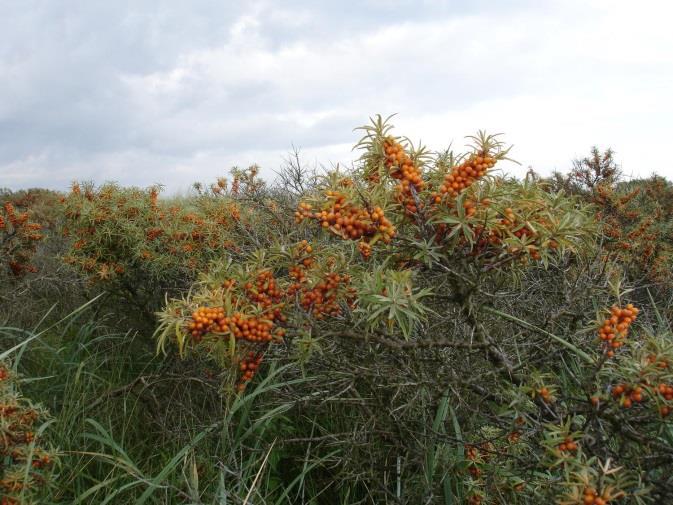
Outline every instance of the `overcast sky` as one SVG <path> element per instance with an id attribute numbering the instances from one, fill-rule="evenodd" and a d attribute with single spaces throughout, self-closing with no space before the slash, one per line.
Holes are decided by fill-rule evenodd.
<path id="1" fill-rule="evenodd" d="M 351 130 L 375 114 L 396 114 L 397 133 L 422 140 L 433 149 L 464 145 L 464 137 L 480 129 L 504 133 L 522 167 L 506 166 L 508 173 L 522 174 L 528 165 L 543 173 L 567 169 L 572 159 L 586 153 L 593 144 L 613 147 L 626 174 L 634 176 L 658 173 L 673 178 L 673 163 L 668 159 L 673 111 L 673 3 L 666 1 L 577 0 L 403 1 L 192 1 L 0 0 L 0 187 L 21 188 L 38 186 L 62 189 L 75 179 L 138 185 L 165 183 L 169 192 L 185 189 L 194 180 L 211 181 L 234 165 L 262 164 L 264 176 L 271 177 L 293 145 L 300 147 L 307 163 L 350 163 L 355 157 L 350 148 L 359 136 Z"/>

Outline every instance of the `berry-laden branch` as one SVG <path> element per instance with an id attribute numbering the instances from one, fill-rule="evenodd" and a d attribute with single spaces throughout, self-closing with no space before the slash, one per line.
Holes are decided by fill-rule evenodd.
<path id="1" fill-rule="evenodd" d="M 330 374 L 319 385 L 335 398 L 347 392 L 361 404 L 367 427 L 394 439 L 428 482 L 441 483 L 439 474 L 460 476 L 460 500 L 476 503 L 612 503 L 644 493 L 658 466 L 610 423 L 614 417 L 628 433 L 640 428 L 646 448 L 656 452 L 657 438 L 673 407 L 673 382 L 668 365 L 671 353 L 660 338 L 641 356 L 643 341 L 634 327 L 639 311 L 632 305 L 616 306 L 592 328 L 576 328 L 586 316 L 586 305 L 575 304 L 571 294 L 589 292 L 604 306 L 607 266 L 595 267 L 597 226 L 591 209 L 578 198 L 554 192 L 533 176 L 521 182 L 494 174 L 492 169 L 510 153 L 497 136 L 478 133 L 464 154 L 447 152 L 436 155 L 393 134 L 392 126 L 379 117 L 362 129 L 361 157 L 352 172 L 329 171 L 296 201 L 295 228 L 264 247 L 229 253 L 210 264 L 186 296 L 171 300 L 159 314 L 158 344 L 162 351 L 174 345 L 179 354 L 196 353 L 219 363 L 230 394 L 243 394 L 271 361 L 288 359 Z M 436 406 L 437 391 L 449 391 L 451 410 Z M 434 407 L 438 409 L 432 430 L 426 426 Z M 426 494 L 434 499 L 441 486 L 432 484 Z M 454 441 L 441 432 L 449 427 L 457 434 Z M 419 448 L 426 436 L 437 446 Z M 379 456 L 375 440 L 366 447 Z M 566 326 L 565 314 L 577 316 Z M 480 409 L 469 402 L 477 395 Z M 386 407 L 399 398 L 402 406 Z"/>
<path id="2" fill-rule="evenodd" d="M 16 378 L 6 363 L 0 361 L 0 425 L 2 429 L 0 440 L 0 491 L 3 505 L 18 505 L 37 497 L 47 483 L 52 469 L 58 458 L 55 454 L 37 434 L 39 426 L 48 416 L 45 410 L 32 404 L 29 400 L 20 396 L 16 391 Z"/>
<path id="3" fill-rule="evenodd" d="M 30 272 L 35 273 L 38 269 L 30 263 L 32 257 L 36 250 L 37 245 L 45 236 L 40 232 L 43 225 L 30 221 L 30 210 L 19 212 L 14 203 L 6 200 L 0 209 L 0 257 L 3 263 L 2 268 L 8 268 L 13 276 L 20 277 Z"/>
<path id="4" fill-rule="evenodd" d="M 387 218 L 381 206 L 361 205 L 359 194 L 350 178 L 341 178 L 334 181 L 339 189 L 324 189 L 323 198 L 315 199 L 312 203 L 305 201 L 299 204 L 295 217 L 298 224 L 308 218 L 320 224 L 322 228 L 345 240 L 359 241 L 358 247 L 363 257 L 368 258 L 371 254 L 371 247 L 379 240 L 386 244 L 390 243 L 396 232 L 395 228 Z"/>
<path id="5" fill-rule="evenodd" d="M 636 319 L 640 310 L 632 305 L 634 304 L 629 304 L 623 309 L 616 306 L 611 307 L 610 312 L 611 317 L 603 321 L 603 325 L 599 329 L 599 337 L 605 348 L 606 356 L 613 357 L 616 349 L 624 345 L 630 326 Z"/>
<path id="6" fill-rule="evenodd" d="M 335 261 L 320 265 L 314 260 L 313 247 L 305 240 L 292 246 L 289 251 L 280 252 L 276 260 L 283 262 L 261 267 L 255 259 L 243 265 L 226 264 L 223 268 L 213 272 L 206 283 L 188 299 L 174 301 L 160 314 L 161 324 L 157 331 L 160 349 L 164 348 L 171 334 L 175 336 L 179 352 L 204 351 L 236 366 L 242 374 L 237 386 L 241 392 L 262 364 L 264 354 L 271 345 L 283 342 L 290 329 L 296 334 L 302 332 L 308 320 L 318 321 L 341 316 L 344 307 L 352 306 L 354 298 L 350 275 L 338 273 L 339 264 Z"/>

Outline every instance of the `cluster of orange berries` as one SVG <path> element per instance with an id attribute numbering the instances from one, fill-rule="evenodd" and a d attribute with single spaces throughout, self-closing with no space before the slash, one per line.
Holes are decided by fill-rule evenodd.
<path id="1" fill-rule="evenodd" d="M 471 447 L 466 447 L 466 451 L 465 455 L 471 462 L 467 469 L 468 472 L 470 472 L 470 475 L 476 479 L 478 479 L 481 474 L 481 470 L 475 462 L 479 456 L 479 453 L 477 448 L 473 446 L 469 446 Z"/>
<path id="2" fill-rule="evenodd" d="M 44 478 L 36 472 L 32 472 L 28 479 L 24 479 L 24 469 L 27 463 L 35 470 L 42 469 L 52 464 L 52 456 L 37 444 L 31 448 L 27 445 L 35 443 L 36 437 L 34 428 L 40 416 L 37 410 L 31 407 L 25 399 L 16 396 L 7 385 L 11 375 L 10 371 L 0 364 L 0 419 L 2 419 L 2 436 L 0 436 L 0 463 L 0 492 L 3 496 L 3 503 L 16 504 L 23 503 L 12 497 L 14 493 L 24 493 L 27 499 L 33 486 L 44 483 Z"/>
<path id="3" fill-rule="evenodd" d="M 657 387 L 658 393 L 667 401 L 673 401 L 673 386 L 664 383 L 660 383 Z M 663 405 L 659 407 L 659 411 L 662 416 L 665 417 L 669 415 L 673 409 L 667 405 Z"/>
<path id="4" fill-rule="evenodd" d="M 503 213 L 503 217 L 500 221 L 501 224 L 505 226 L 511 226 L 515 225 L 516 221 L 516 218 L 513 209 L 508 207 L 504 209 Z"/>
<path id="5" fill-rule="evenodd" d="M 618 400 L 623 408 L 630 408 L 635 403 L 642 403 L 646 398 L 643 396 L 644 390 L 642 386 L 638 386 L 632 387 L 627 384 L 618 384 L 612 388 L 611 394 L 615 400 Z"/>
<path id="6" fill-rule="evenodd" d="M 228 329 L 228 321 L 225 322 L 225 311 L 223 307 L 217 308 L 199 307 L 193 312 L 191 317 L 192 321 L 187 326 L 187 328 L 196 342 L 200 342 L 204 335 L 212 331 L 223 332 Z"/>
<path id="7" fill-rule="evenodd" d="M 295 249 L 296 256 L 300 257 L 304 257 L 313 253 L 313 246 L 305 239 L 298 243 Z M 304 264 L 304 266 L 309 266 L 311 265 Z"/>
<path id="8" fill-rule="evenodd" d="M 33 460 L 31 464 L 32 467 L 37 469 L 44 468 L 52 464 L 53 461 L 49 454 L 43 453 L 38 457 Z"/>
<path id="9" fill-rule="evenodd" d="M 22 275 L 27 272 L 33 273 L 37 272 L 37 268 L 33 265 L 27 264 L 17 261 L 9 261 L 8 265 L 13 275 L 17 277 Z"/>
<path id="10" fill-rule="evenodd" d="M 517 238 L 524 239 L 530 236 L 534 237 L 538 234 L 533 230 L 532 231 L 528 225 L 524 225 L 516 229 L 513 233 Z"/>
<path id="11" fill-rule="evenodd" d="M 379 207 L 370 210 L 347 203 L 345 194 L 329 190 L 324 194 L 331 202 L 330 207 L 325 210 L 313 212 L 310 204 L 303 202 L 299 203 L 298 210 L 294 213 L 297 224 L 308 218 L 313 219 L 320 223 L 322 227 L 347 240 L 359 240 L 364 237 L 370 239 L 378 234 L 385 243 L 390 242 L 395 235 L 395 229 L 391 222 L 385 217 L 383 210 Z"/>
<path id="12" fill-rule="evenodd" d="M 514 230 L 513 235 L 520 239 L 524 240 L 530 237 L 534 239 L 537 237 L 537 233 L 527 224 L 519 227 L 513 209 L 508 207 L 503 210 L 503 216 L 499 223 Z M 535 244 L 527 244 L 526 250 L 531 259 L 537 261 L 541 259 L 541 255 L 538 248 Z M 553 249 L 557 248 L 559 244 L 552 240 L 549 243 L 549 247 Z M 510 253 L 518 252 L 511 248 Z"/>
<path id="13" fill-rule="evenodd" d="M 30 257 L 35 250 L 36 243 L 45 237 L 38 231 L 43 228 L 39 223 L 29 222 L 29 212 L 24 212 L 18 213 L 13 203 L 9 202 L 5 202 L 3 206 L 5 217 L 0 213 L 0 232 L 4 231 L 7 235 L 3 244 L 5 251 L 0 250 L 0 255 L 8 257 L 8 265 L 13 275 L 18 277 L 27 272 L 36 272 L 37 270 L 35 266 L 28 264 Z"/>
<path id="14" fill-rule="evenodd" d="M 653 233 L 647 233 L 650 227 L 652 227 L 655 223 L 654 219 L 648 218 L 641 223 L 638 227 L 627 234 L 627 238 L 632 241 L 636 240 L 641 239 L 645 241 L 652 241 L 657 239 L 657 235 Z"/>
<path id="15" fill-rule="evenodd" d="M 265 344 L 284 338 L 286 329 L 276 325 L 287 321 L 287 316 L 281 311 L 284 305 L 282 301 L 287 293 L 281 289 L 271 270 L 266 269 L 257 272 L 254 279 L 242 284 L 240 291 L 232 292 L 240 282 L 235 279 L 227 279 L 222 282 L 222 288 L 228 292 L 234 304 L 243 303 L 252 304 L 259 312 L 254 315 L 248 315 L 238 312 L 228 315 L 223 307 L 199 307 L 192 314 L 186 327 L 196 342 L 200 342 L 205 334 L 210 333 L 223 334 L 228 333 L 238 340 L 253 344 Z M 237 386 L 239 391 L 243 391 L 247 382 L 253 378 L 262 360 L 261 353 L 249 352 L 238 364 L 242 376 Z M 297 253 L 309 253 L 313 248 L 305 241 L 297 249 Z M 303 269 L 298 269 L 294 275 L 303 275 Z"/>
<path id="16" fill-rule="evenodd" d="M 249 352 L 247 356 L 240 361 L 239 365 L 239 369 L 242 375 L 239 383 L 237 387 L 239 392 L 241 392 L 245 389 L 246 385 L 255 375 L 262 361 L 262 354 L 256 354 L 253 352 Z"/>
<path id="17" fill-rule="evenodd" d="M 482 496 L 478 494 L 472 493 L 468 499 L 468 505 L 481 505 L 482 503 Z"/>
<path id="18" fill-rule="evenodd" d="M 480 153 L 471 155 L 467 161 L 453 167 L 449 173 L 445 175 L 443 183 L 439 188 L 439 194 L 434 194 L 434 202 L 439 203 L 443 195 L 447 194 L 455 198 L 463 190 L 485 175 L 488 169 L 492 168 L 497 160 L 484 151 Z"/>
<path id="19" fill-rule="evenodd" d="M 465 445 L 466 453 L 466 458 L 471 462 L 468 468 L 470 474 L 473 478 L 477 478 L 482 474 L 481 470 L 477 465 L 478 462 L 487 462 L 490 458 L 495 448 L 491 442 L 485 442 L 478 445 Z"/>
<path id="20" fill-rule="evenodd" d="M 364 241 L 360 241 L 357 246 L 359 251 L 363 258 L 367 259 L 371 256 L 372 248 L 371 244 L 368 244 L 370 243 Z"/>
<path id="21" fill-rule="evenodd" d="M 558 449 L 562 452 L 573 452 L 577 451 L 578 447 L 578 445 L 570 436 L 564 438 L 563 442 L 562 442 L 558 445 Z"/>
<path id="22" fill-rule="evenodd" d="M 298 265 L 294 265 L 289 267 L 289 277 L 295 282 L 290 286 L 295 288 L 292 294 L 300 287 L 301 283 L 307 282 L 306 271 L 306 267 L 302 264 Z M 309 264 L 310 267 L 310 261 Z"/>
<path id="23" fill-rule="evenodd" d="M 391 177 L 400 181 L 396 187 L 396 191 L 398 202 L 404 206 L 406 213 L 413 214 L 420 210 L 418 205 L 422 205 L 417 196 L 423 189 L 425 185 L 420 170 L 407 154 L 401 144 L 389 137 L 384 140 L 383 145 L 385 153 L 385 165 L 388 170 Z"/>
<path id="24" fill-rule="evenodd" d="M 313 314 L 315 318 L 321 320 L 328 316 L 336 317 L 342 313 L 342 308 L 339 303 L 342 299 L 349 306 L 353 306 L 355 299 L 355 289 L 350 286 L 351 279 L 350 275 L 343 275 L 333 272 L 328 274 L 323 278 L 311 285 L 306 269 L 313 265 L 315 260 L 309 256 L 302 256 L 306 254 L 310 254 L 313 250 L 305 239 L 297 247 L 297 256 L 300 263 L 289 268 L 289 276 L 293 281 L 288 287 L 287 296 L 298 296 L 298 300 L 303 309 Z"/>
<path id="25" fill-rule="evenodd" d="M 164 230 L 160 228 L 151 228 L 147 231 L 146 236 L 148 241 L 153 241 L 155 240 L 164 233 Z"/>
<path id="26" fill-rule="evenodd" d="M 313 287 L 303 286 L 300 293 L 299 300 L 300 304 L 307 312 L 311 312 L 316 319 L 321 320 L 328 316 L 335 317 L 339 316 L 342 312 L 342 308 L 339 304 L 339 295 L 342 288 L 349 286 L 351 279 L 350 275 L 342 275 L 333 272 L 328 274 L 325 279 L 317 283 Z M 354 302 L 354 292 L 351 288 L 347 288 L 346 303 L 350 305 Z M 297 288 L 294 286 L 290 286 L 289 293 L 293 295 Z"/>
<path id="27" fill-rule="evenodd" d="M 278 303 L 281 297 L 282 293 L 275 278 L 270 270 L 265 270 L 258 273 L 258 274 L 254 284 L 251 282 L 247 282 L 244 286 L 248 299 L 253 302 L 258 304 L 263 307 L 268 307 L 275 303 Z"/>
<path id="28" fill-rule="evenodd" d="M 601 494 L 595 489 L 591 487 L 586 487 L 582 494 L 582 505 L 609 505 L 610 501 L 610 495 L 607 491 Z"/>
<path id="29" fill-rule="evenodd" d="M 229 216 L 235 221 L 240 221 L 241 217 L 241 214 L 239 206 L 235 204 L 230 204 L 227 209 L 229 213 Z"/>
<path id="30" fill-rule="evenodd" d="M 270 342 L 273 337 L 272 331 L 273 325 L 272 321 L 254 316 L 246 316 L 238 312 L 229 317 L 225 315 L 225 309 L 220 307 L 216 308 L 200 307 L 192 313 L 192 320 L 187 327 L 194 340 L 199 343 L 205 334 L 210 332 L 219 333 L 231 333 L 235 338 L 253 342 Z M 280 337 L 285 333 L 281 327 L 275 334 Z"/>
<path id="31" fill-rule="evenodd" d="M 543 402 L 548 404 L 554 402 L 554 398 L 551 392 L 548 388 L 544 386 L 537 390 L 537 395 L 539 395 Z"/>
<path id="32" fill-rule="evenodd" d="M 294 253 L 294 257 L 298 263 L 289 267 L 288 272 L 289 277 L 293 281 L 289 289 L 289 294 L 293 295 L 301 288 L 301 284 L 308 282 L 308 279 L 306 275 L 306 269 L 313 266 L 315 259 L 309 255 L 313 252 L 313 248 L 307 240 L 302 240 L 295 248 Z"/>
<path id="33" fill-rule="evenodd" d="M 666 205 L 658 206 L 668 198 L 664 194 L 652 191 L 649 182 L 645 186 L 646 200 L 637 202 L 631 201 L 637 189 L 618 198 L 618 193 L 598 188 L 601 195 L 596 199 L 603 211 L 600 218 L 603 222 L 604 235 L 612 239 L 605 244 L 612 250 L 616 259 L 625 263 L 631 263 L 650 279 L 656 282 L 662 282 L 670 284 L 670 247 L 667 247 L 664 229 L 653 224 L 667 221 L 668 216 L 665 212 Z M 655 203 L 655 208 L 647 211 L 643 206 L 648 207 L 650 203 Z M 657 268 L 664 265 L 663 269 Z"/>
<path id="34" fill-rule="evenodd" d="M 640 310 L 632 305 L 634 304 L 628 304 L 624 309 L 614 306 L 610 308 L 611 317 L 603 321 L 603 324 L 599 330 L 599 339 L 603 341 L 606 348 L 606 354 L 610 357 L 614 356 L 614 350 L 624 345 L 625 340 L 630 326 L 635 320 Z"/>
<path id="35" fill-rule="evenodd" d="M 17 215 L 14 205 L 10 202 L 5 202 L 4 207 L 7 218 L 11 224 L 15 227 L 19 227 L 28 221 L 28 213 L 24 212 Z M 6 226 L 4 219 L 1 223 L 0 230 Z"/>
<path id="36" fill-rule="evenodd" d="M 611 390 L 611 395 L 614 400 L 619 402 L 620 406 L 624 408 L 631 408 L 634 404 L 643 402 L 647 399 L 647 395 L 653 398 L 659 397 L 663 402 L 673 402 L 673 385 L 663 382 L 655 383 L 647 378 L 642 378 L 639 384 L 633 385 L 622 383 L 613 386 Z M 667 369 L 670 365 L 665 358 L 661 359 L 652 354 L 646 357 L 647 365 L 654 365 L 660 369 Z M 673 406 L 665 404 L 659 406 L 658 410 L 661 417 L 666 417 L 673 412 Z M 590 399 L 593 406 L 598 409 L 601 400 L 599 396 L 592 396 Z M 647 370 L 641 370 L 640 375 L 644 375 Z"/>
<path id="37" fill-rule="evenodd" d="M 313 245 L 309 244 L 308 240 L 303 240 L 299 242 L 295 248 L 295 258 L 301 260 L 302 265 L 308 268 L 313 264 L 313 257 L 309 255 L 313 254 Z"/>
<path id="38" fill-rule="evenodd" d="M 297 209 L 294 214 L 296 224 L 302 223 L 304 219 L 311 218 L 315 218 L 313 211 L 312 212 L 313 206 L 306 202 L 299 202 Z"/>
<path id="39" fill-rule="evenodd" d="M 462 205 L 464 209 L 466 217 L 472 217 L 476 213 L 477 209 L 477 202 L 476 202 L 468 198 L 464 200 Z M 480 203 L 484 206 L 488 206 L 490 204 L 490 200 L 484 198 Z"/>

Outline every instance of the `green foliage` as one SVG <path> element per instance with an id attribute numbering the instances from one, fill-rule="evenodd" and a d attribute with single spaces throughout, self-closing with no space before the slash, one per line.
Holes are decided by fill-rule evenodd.
<path id="1" fill-rule="evenodd" d="M 427 319 L 426 314 L 428 310 L 422 303 L 422 298 L 431 296 L 431 290 L 426 288 L 413 292 L 412 283 L 412 272 L 408 270 L 397 270 L 378 267 L 371 271 L 364 274 L 361 281 L 361 286 L 358 290 L 358 306 L 354 313 L 355 320 L 362 319 L 361 325 L 365 327 L 366 333 L 381 331 L 385 333 L 393 334 L 399 331 L 403 337 L 408 340 L 416 326 Z"/>
<path id="2" fill-rule="evenodd" d="M 38 269 L 30 263 L 38 244 L 45 236 L 41 232 L 43 225 L 32 221 L 30 216 L 34 213 L 30 207 L 34 202 L 36 197 L 34 194 L 18 195 L 4 194 L 0 193 L 0 280 L 10 274 L 15 277 L 20 277 L 29 272 L 35 273 Z"/>
<path id="3" fill-rule="evenodd" d="M 297 152 L 280 174 L 277 187 L 260 182 L 256 165 L 210 185 L 196 184 L 188 198 L 159 198 L 159 187 L 143 189 L 80 184 L 47 212 L 35 206 L 35 216 L 52 216 L 42 248 L 35 250 L 44 282 L 31 285 L 31 275 L 0 293 L 4 300 L 23 290 L 40 304 L 1 308 L 0 320 L 29 320 L 31 330 L 3 329 L 1 357 L 15 353 L 14 365 L 24 376 L 23 393 L 48 408 L 54 420 L 44 432 L 44 442 L 61 450 L 61 464 L 41 503 L 250 504 L 501 504 L 667 503 L 673 494 L 670 466 L 673 459 L 673 339 L 666 278 L 671 184 L 660 179 L 622 183 L 611 152 L 577 161 L 572 174 L 545 181 L 531 173 L 522 181 L 495 174 L 493 168 L 511 152 L 500 136 L 481 132 L 469 138 L 465 152 L 432 150 L 396 135 L 388 120 L 378 117 L 361 129 L 360 158 L 352 171 L 337 169 L 320 174 L 303 166 Z M 99 291 L 107 292 L 74 313 L 61 306 L 50 308 L 60 292 L 86 298 Z M 72 269 L 44 257 L 64 257 Z M 143 317 L 156 326 L 153 339 Z"/>
<path id="4" fill-rule="evenodd" d="M 63 233 L 71 238 L 70 249 L 63 259 L 84 274 L 92 284 L 101 286 L 109 292 L 129 300 L 137 307 L 143 307 L 150 314 L 162 300 L 166 292 L 174 293 L 186 287 L 196 279 L 198 273 L 207 271 L 210 262 L 226 254 L 240 255 L 269 242 L 270 236 L 258 232 L 270 226 L 270 218 L 275 219 L 272 209 L 274 204 L 262 192 L 265 186 L 256 179 L 256 170 L 234 171 L 234 182 L 228 191 L 226 179 L 221 178 L 209 191 L 203 191 L 201 185 L 196 185 L 197 195 L 189 199 L 162 199 L 159 195 L 161 187 L 156 186 L 145 189 L 125 188 L 109 183 L 97 188 L 89 183 L 82 185 L 75 183 L 64 201 L 66 221 Z"/>
<path id="5" fill-rule="evenodd" d="M 647 179 L 626 181 L 620 179 L 620 171 L 613 158 L 614 153 L 609 149 L 601 154 L 595 146 L 590 156 L 574 162 L 574 169 L 567 177 L 557 173 L 549 182 L 551 187 L 562 187 L 597 207 L 596 212 L 604 242 L 605 261 L 612 260 L 624 267 L 629 280 L 636 282 L 645 279 L 654 285 L 659 293 L 667 296 L 671 291 L 673 247 L 673 185 L 662 177 L 654 175 Z"/>
<path id="6" fill-rule="evenodd" d="M 42 406 L 33 404 L 29 399 L 21 395 L 19 390 L 20 382 L 6 360 L 0 358 L 0 487 L 3 505 L 26 504 L 37 503 L 38 498 L 45 495 L 45 487 L 50 484 L 49 480 L 58 457 L 54 451 L 45 441 L 45 432 L 49 426 L 48 413 Z"/>

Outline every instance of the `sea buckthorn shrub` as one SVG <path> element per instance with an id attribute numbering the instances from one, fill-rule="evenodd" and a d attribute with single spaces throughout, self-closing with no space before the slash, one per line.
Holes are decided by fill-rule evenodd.
<path id="1" fill-rule="evenodd" d="M 604 260 L 614 260 L 621 265 L 629 279 L 639 283 L 643 279 L 652 284 L 655 290 L 662 289 L 661 294 L 670 293 L 673 276 L 673 185 L 663 177 L 654 175 L 646 179 L 625 180 L 614 158 L 614 152 L 608 149 L 602 153 L 594 146 L 589 156 L 574 161 L 572 169 L 568 175 L 556 174 L 549 181 L 553 188 L 562 188 L 571 193 L 579 195 L 586 201 L 594 205 L 603 237 Z"/>
<path id="2" fill-rule="evenodd" d="M 318 173 L 302 166 L 297 154 L 276 187 L 262 183 L 257 166 L 233 170 L 231 178 L 196 184 L 188 197 L 165 198 L 159 187 L 143 189 L 77 184 L 52 213 L 41 196 L 11 195 L 14 207 L 31 208 L 31 219 L 50 229 L 64 212 L 63 237 L 46 236 L 34 257 L 41 276 L 28 275 L 0 297 L 1 326 L 22 326 L 8 309 L 44 315 L 23 300 L 86 299 L 97 289 L 128 297 L 133 304 L 107 298 L 96 300 L 94 321 L 67 325 L 62 337 L 47 329 L 19 363 L 32 372 L 48 362 L 31 387 L 48 401 L 63 433 L 53 439 L 67 445 L 60 502 L 134 503 L 143 496 L 166 503 L 435 504 L 643 504 L 672 502 L 673 342 L 666 275 L 672 188 L 664 179 L 622 182 L 610 153 L 593 152 L 568 176 L 544 180 L 532 173 L 521 181 L 503 175 L 512 151 L 501 136 L 477 132 L 462 151 L 433 151 L 396 134 L 389 121 L 378 117 L 360 130 L 355 167 Z M 6 383 L 0 368 L 0 388 L 26 410 L 1 410 L 0 444 L 35 445 L 35 450 L 2 457 L 0 499 L 42 503 L 38 484 L 52 471 L 54 456 L 40 437 L 27 444 L 28 433 L 40 434 L 41 417 L 16 415 L 36 409 L 16 395 L 12 378 Z M 155 316 L 157 349 L 169 359 L 156 359 L 145 326 L 127 323 L 138 312 Z M 61 269 L 43 269 L 45 249 L 68 246 Z M 55 296 L 44 296 L 43 281 L 69 279 L 54 285 Z M 99 335 L 99 327 L 108 324 L 121 334 Z M 137 339 L 127 336 L 129 328 L 140 329 Z M 126 318 L 101 318 L 106 311 Z"/>
<path id="3" fill-rule="evenodd" d="M 663 178 L 654 176 L 649 179 L 619 183 L 614 185 L 599 185 L 592 195 L 592 200 L 598 207 L 598 216 L 602 225 L 602 230 L 605 240 L 606 259 L 613 259 L 621 264 L 631 279 L 645 278 L 651 283 L 670 292 L 673 267 L 673 186 Z"/>
<path id="4" fill-rule="evenodd" d="M 60 228 L 63 221 L 62 207 L 60 203 L 61 193 L 43 189 L 34 188 L 14 191 L 0 189 L 0 283 L 0 326 L 24 327 L 34 327 L 36 314 L 44 314 L 51 310 L 50 317 L 57 318 L 89 300 L 82 292 L 79 275 L 60 259 L 67 247 L 68 240 L 60 236 Z M 5 215 L 7 205 L 10 209 L 10 216 Z"/>
<path id="5" fill-rule="evenodd" d="M 605 319 L 599 331 L 599 336 L 606 348 L 606 355 L 613 358 L 615 350 L 623 346 L 626 340 L 630 326 L 635 320 L 640 310 L 629 303 L 626 307 L 622 308 L 615 306 L 611 306 L 609 314 L 609 318 Z"/>
<path id="6" fill-rule="evenodd" d="M 37 500 L 46 489 L 57 457 L 54 451 L 44 443 L 40 427 L 47 418 L 47 413 L 40 407 L 33 404 L 18 393 L 16 378 L 7 362 L 0 361 L 0 502 L 4 505 L 17 505 L 42 503 Z"/>
<path id="7" fill-rule="evenodd" d="M 645 503 L 668 495 L 670 483 L 664 470 L 673 454 L 661 437 L 669 423 L 670 380 L 662 363 L 669 363 L 671 336 L 666 331 L 648 335 L 641 323 L 655 317 L 632 304 L 614 281 L 619 266 L 602 260 L 594 210 L 578 197 L 550 190 L 549 185 L 531 176 L 520 182 L 494 172 L 510 153 L 499 137 L 482 133 L 470 138 L 466 153 L 432 152 L 394 135 L 388 122 L 376 117 L 356 147 L 363 154 L 353 171 L 330 171 L 296 202 L 296 228 L 273 246 L 215 262 L 184 297 L 171 300 L 159 314 L 158 342 L 160 350 L 207 356 L 223 369 L 225 394 L 246 395 L 276 361 L 301 364 L 286 373 L 294 385 L 276 393 L 282 400 L 296 402 L 296 409 L 286 414 L 296 421 L 274 449 L 287 476 L 302 472 L 309 458 L 317 470 L 304 477 L 308 486 L 361 503 Z M 646 388 L 631 368 L 639 362 L 653 371 Z M 596 321 L 586 300 L 601 304 Z M 638 431 L 636 422 L 646 414 L 647 423 Z"/>
<path id="8" fill-rule="evenodd" d="M 264 184 L 256 179 L 256 170 L 235 171 L 234 188 L 227 189 L 227 181 L 223 177 L 211 188 L 204 190 L 203 185 L 195 184 L 196 194 L 190 198 L 160 198 L 160 186 L 145 188 L 124 188 L 111 183 L 97 187 L 89 183 L 75 183 L 63 201 L 66 220 L 63 232 L 72 242 L 62 260 L 74 266 L 88 278 L 91 283 L 101 285 L 114 292 L 148 306 L 150 313 L 154 302 L 160 301 L 166 292 L 183 289 L 195 280 L 197 273 L 207 271 L 210 261 L 227 253 L 237 255 L 254 246 L 270 241 L 270 237 L 259 232 L 268 225 L 269 217 L 244 200 L 253 190 L 259 194 Z"/>
<path id="9" fill-rule="evenodd" d="M 14 277 L 20 277 L 28 273 L 33 273 L 37 271 L 36 266 L 31 262 L 38 244 L 44 239 L 43 224 L 34 220 L 34 216 L 30 206 L 32 202 L 30 195 L 24 195 L 20 198 L 7 192 L 6 194 L 0 194 L 0 266 L 3 270 L 3 274 L 9 274 Z"/>
<path id="10" fill-rule="evenodd" d="M 369 201 L 363 202 L 361 197 L 362 193 L 351 177 L 342 176 L 338 171 L 328 175 L 320 188 L 320 192 L 301 201 L 295 213 L 296 224 L 309 220 L 314 222 L 333 235 L 347 241 L 355 241 L 359 251 L 365 259 L 371 255 L 372 246 L 380 240 L 389 245 L 396 233 L 395 227 L 386 216 L 383 206 L 385 206 L 385 195 L 381 192 L 371 192 Z"/>
<path id="11" fill-rule="evenodd" d="M 497 161 L 506 160 L 509 150 L 496 135 L 487 135 L 484 131 L 472 137 L 467 154 L 458 155 L 450 151 L 431 156 L 425 147 L 412 145 L 409 141 L 390 135 L 391 126 L 379 118 L 363 128 L 366 136 L 355 146 L 363 151 L 360 176 L 378 191 L 388 195 L 387 200 L 400 211 L 392 223 L 394 227 L 404 227 L 414 239 L 432 243 L 447 253 L 473 257 L 486 268 L 488 263 L 500 265 L 533 261 L 547 262 L 548 258 L 573 250 L 586 241 L 591 226 L 586 214 L 576 211 L 573 200 L 549 194 L 541 186 L 526 180 L 524 184 L 492 175 Z"/>
<path id="12" fill-rule="evenodd" d="M 161 323 L 157 331 L 159 346 L 164 352 L 170 338 L 176 342 L 180 354 L 195 353 L 205 354 L 232 372 L 229 376 L 229 385 L 242 392 L 261 366 L 264 357 L 274 345 L 284 343 L 289 328 L 299 340 L 308 338 L 312 329 L 310 321 L 322 321 L 326 323 L 342 316 L 345 309 L 353 306 L 355 293 L 350 271 L 346 258 L 337 251 L 321 251 L 324 262 L 318 263 L 312 246 L 305 239 L 295 244 L 271 248 L 250 258 L 244 262 L 234 262 L 231 258 L 213 265 L 209 272 L 203 275 L 185 298 L 173 300 L 159 315 Z"/>

